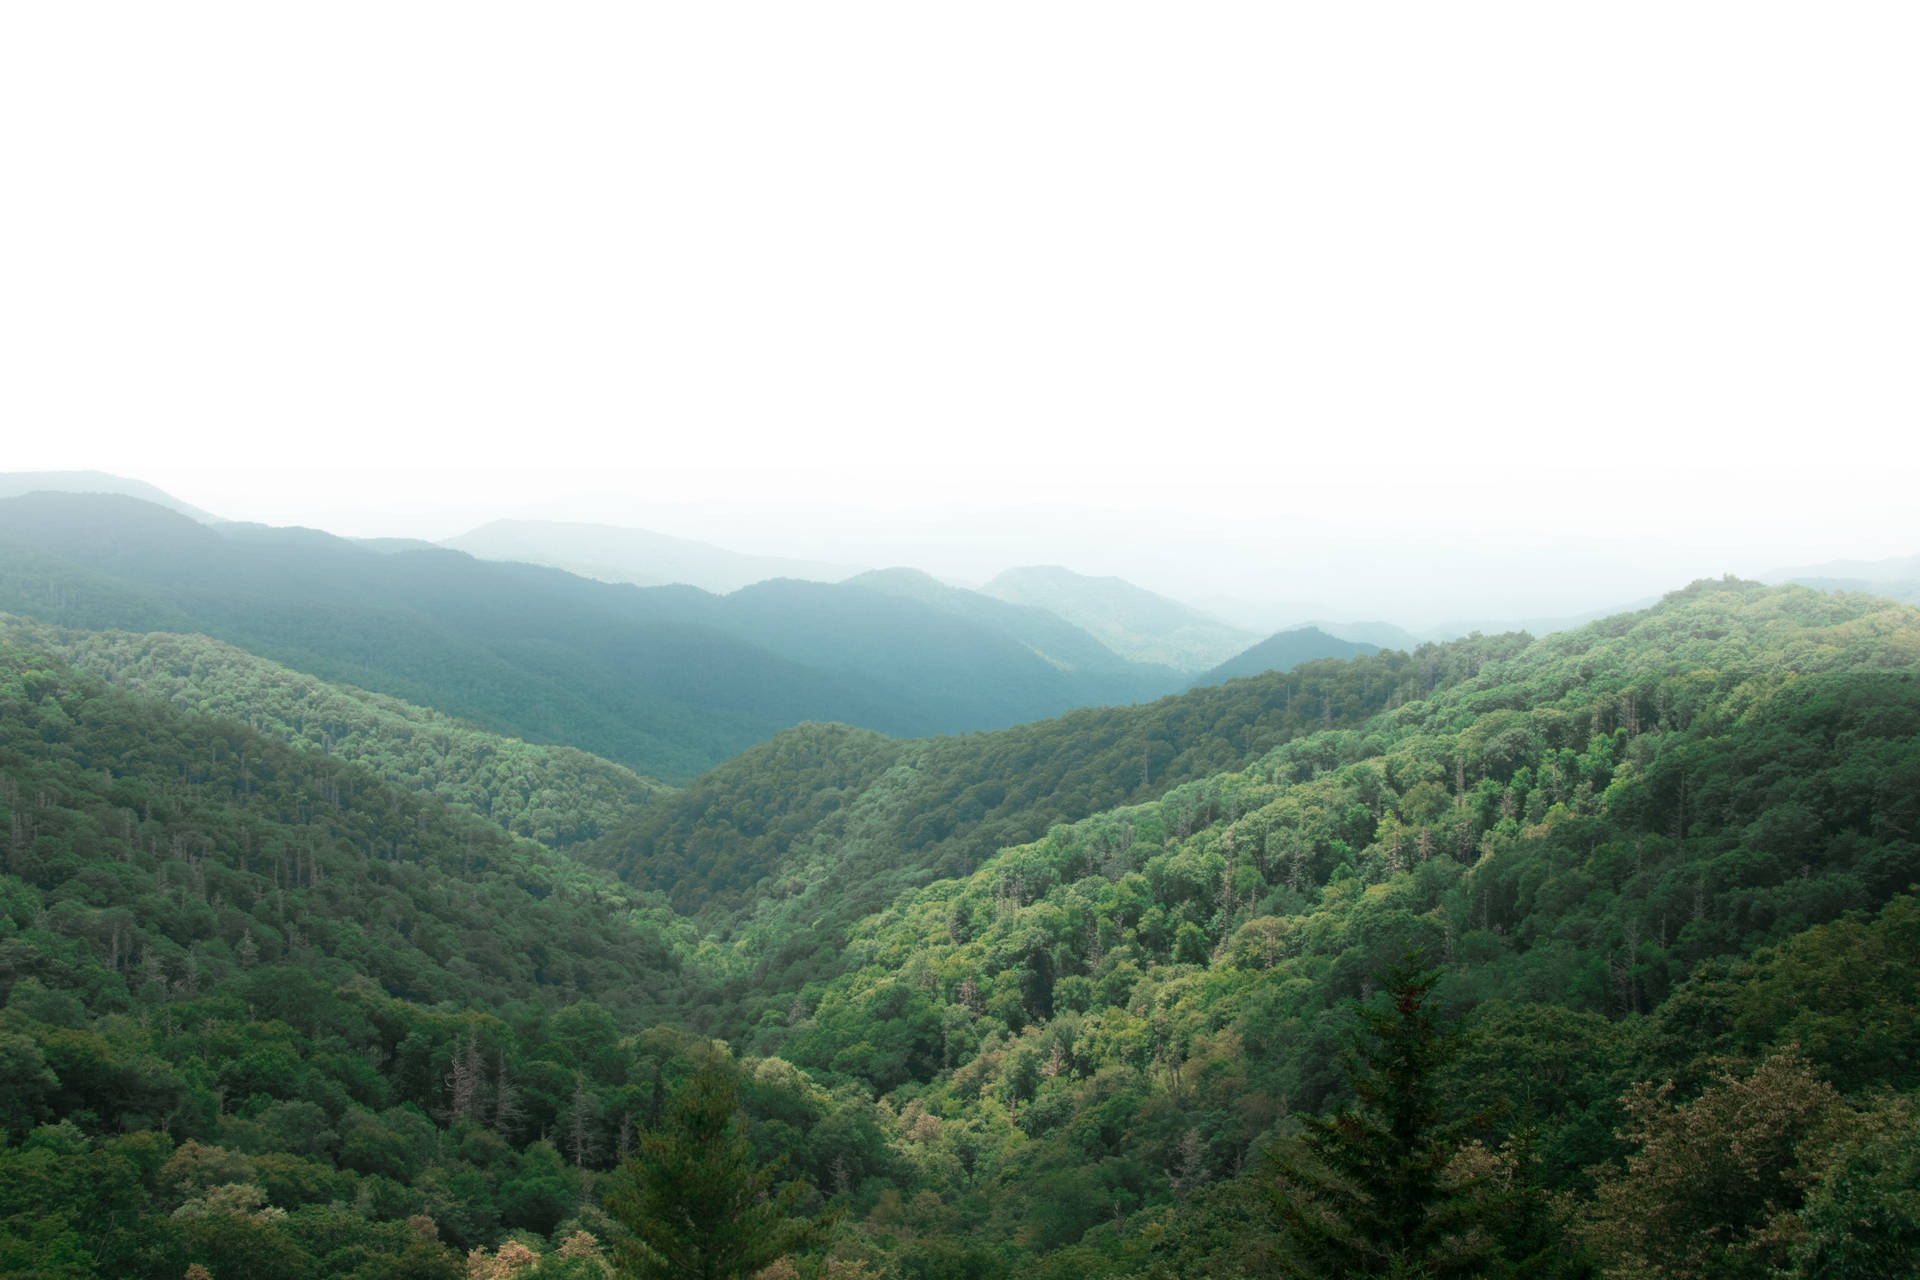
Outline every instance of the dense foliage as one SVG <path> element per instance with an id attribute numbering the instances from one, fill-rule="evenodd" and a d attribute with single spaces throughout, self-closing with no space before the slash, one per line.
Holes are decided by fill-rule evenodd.
<path id="1" fill-rule="evenodd" d="M 1920 1067 L 1920 615 L 1882 600 L 1702 582 L 1648 610 L 1539 640 L 1508 636 L 1355 659 L 991 734 L 903 743 L 844 726 L 806 725 L 643 807 L 584 851 L 629 884 L 366 767 L 187 707 L 185 689 L 248 706 L 246 663 L 214 664 L 156 701 L 74 670 L 37 642 L 97 656 L 134 641 L 12 629 L 0 654 L 0 816 L 10 837 L 0 891 L 0 1276 L 400 1276 L 598 1276 L 645 1260 L 628 1228 L 664 1202 L 631 1200 L 642 1132 L 665 1161 L 707 1096 L 731 1181 L 794 1176 L 782 1213 L 833 1229 L 764 1275 L 1069 1278 L 1312 1274 L 1360 1257 L 1489 1275 L 1901 1276 L 1920 1237 Z M 1414 951 L 1436 974 L 1393 972 Z"/>
<path id="2" fill-rule="evenodd" d="M 387 783 L 408 791 L 437 797 L 495 823 L 508 832 L 560 848 L 593 839 L 665 790 L 660 784 L 572 747 L 535 745 L 483 731 L 448 716 L 389 697 L 314 679 L 203 636 L 73 631 L 0 615 L 0 638 L 42 649 L 125 690 L 160 698 L 198 714 L 239 721 L 271 737 L 369 768 Z"/>

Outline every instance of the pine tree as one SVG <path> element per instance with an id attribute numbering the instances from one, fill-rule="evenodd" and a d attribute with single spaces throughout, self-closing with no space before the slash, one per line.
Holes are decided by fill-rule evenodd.
<path id="1" fill-rule="evenodd" d="M 1421 970 L 1411 955 L 1380 977 L 1391 1006 L 1361 1008 L 1361 1028 L 1344 1064 L 1356 1102 L 1336 1115 L 1308 1119 L 1304 1136 L 1307 1158 L 1287 1161 L 1279 1168 L 1274 1202 L 1296 1261 L 1307 1274 L 1332 1278 L 1379 1276 L 1433 1278 L 1480 1275 L 1487 1267 L 1484 1237 L 1470 1233 L 1474 1211 L 1469 1188 L 1449 1184 L 1443 1175 L 1464 1140 L 1465 1125 L 1445 1122 L 1435 1077 L 1454 1049 L 1452 1037 L 1442 1032 L 1428 1003 L 1439 972 Z"/>
<path id="2" fill-rule="evenodd" d="M 793 1203 L 806 1189 L 798 1180 L 772 1190 L 779 1162 L 756 1167 L 735 1112 L 735 1083 L 716 1061 L 709 1059 L 673 1097 L 660 1129 L 640 1131 L 638 1154 L 623 1164 L 624 1177 L 607 1199 L 607 1208 L 629 1233 L 617 1246 L 618 1274 L 640 1280 L 725 1280 L 752 1275 L 780 1258 L 823 1241 L 834 1216 L 811 1219 L 792 1216 Z"/>

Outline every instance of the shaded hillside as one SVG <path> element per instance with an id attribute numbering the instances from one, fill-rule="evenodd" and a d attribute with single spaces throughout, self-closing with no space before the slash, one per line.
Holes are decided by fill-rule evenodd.
<path id="1" fill-rule="evenodd" d="M 465 722 L 392 698 L 314 679 L 205 636 L 73 631 L 0 615 L 0 642 L 45 651 L 128 692 L 159 698 L 192 713 L 236 721 L 292 745 L 368 768 L 390 786 L 434 796 L 486 819 L 508 832 L 558 848 L 588 840 L 629 819 L 631 811 L 665 790 L 661 785 L 597 757 L 567 746 L 538 746 L 484 732 Z"/>
<path id="2" fill-rule="evenodd" d="M 1223 661 L 1258 639 L 1258 635 L 1221 623 L 1189 607 L 1114 577 L 1090 577 L 1054 565 L 1008 569 L 982 588 L 983 593 L 1008 602 L 1046 609 L 1088 632 L 1113 651 L 1132 661 L 1161 664 L 1191 672 L 1202 671 Z"/>
<path id="3" fill-rule="evenodd" d="M 673 981 L 674 965 L 659 935 L 645 936 L 627 919 L 631 897 L 602 876 L 427 795 L 394 786 L 359 765 L 290 746 L 229 719 L 201 715 L 117 690 L 40 649 L 22 647 L 0 636 L 0 802 L 9 825 L 10 934 L 31 929 L 39 942 L 6 948 L 0 983 L 32 978 L 57 987 L 103 960 L 107 1007 L 131 1008 L 148 984 L 192 991 L 248 968 L 293 963 L 329 984 L 359 974 L 410 1000 L 503 1001 L 549 996 L 555 1000 L 578 998 L 570 972 L 602 974 L 596 985 L 632 982 L 634 1000 Z"/>
<path id="4" fill-rule="evenodd" d="M 1323 659 L 1341 659 L 1378 652 L 1378 646 L 1339 639 L 1315 627 L 1304 627 L 1278 632 L 1194 680 L 1195 685 L 1217 684 L 1230 679 L 1257 675 L 1270 671 L 1288 671 L 1301 663 Z"/>
<path id="5" fill-rule="evenodd" d="M 510 519 L 491 522 L 440 544 L 487 560 L 514 561 L 543 565 L 602 581 L 643 585 L 686 584 L 721 595 L 767 579 L 782 578 L 837 582 L 859 572 L 857 567 L 781 557 L 744 554 L 707 543 L 636 528 L 586 523 Z"/>

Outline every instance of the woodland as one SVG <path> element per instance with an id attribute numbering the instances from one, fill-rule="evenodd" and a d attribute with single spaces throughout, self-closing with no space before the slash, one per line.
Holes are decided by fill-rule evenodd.
<path id="1" fill-rule="evenodd" d="M 126 498 L 80 505 L 33 494 L 0 506 L 0 1276 L 233 1280 L 672 1276 L 1085 1280 L 1252 1276 L 1909 1277 L 1920 1235 L 1920 610 L 1873 595 L 1717 579 L 1582 628 L 1317 658 L 1193 688 L 1116 659 L 1091 683 L 999 683 L 973 725 L 955 710 L 1036 621 L 964 600 L 983 638 L 933 651 L 884 618 L 939 605 L 853 585 L 854 613 L 813 591 L 780 589 L 820 621 L 810 655 L 757 647 L 741 605 L 652 613 L 646 592 L 438 552 L 384 553 L 286 530 L 218 533 Z M 835 628 L 867 625 L 869 646 L 836 669 L 819 663 Z"/>

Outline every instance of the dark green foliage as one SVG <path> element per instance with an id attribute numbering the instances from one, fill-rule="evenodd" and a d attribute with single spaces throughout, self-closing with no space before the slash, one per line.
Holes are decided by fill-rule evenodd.
<path id="1" fill-rule="evenodd" d="M 1356 1037 L 1347 1054 L 1346 1075 L 1355 1102 L 1335 1115 L 1307 1119 L 1303 1142 L 1306 1157 L 1283 1165 L 1274 1197 L 1294 1262 L 1309 1274 L 1329 1277 L 1394 1276 L 1446 1277 L 1476 1275 L 1486 1267 L 1485 1248 L 1468 1240 L 1475 1223 L 1471 1188 L 1447 1183 L 1448 1166 L 1464 1144 L 1466 1124 L 1447 1118 L 1437 1076 L 1453 1051 L 1452 1039 L 1440 1030 L 1430 1003 L 1438 972 L 1422 970 L 1410 956 L 1381 976 L 1386 1006 L 1363 1005 Z"/>
<path id="2" fill-rule="evenodd" d="M 440 713 L 347 686 L 322 682 L 203 636 L 72 631 L 0 616 L 0 640 L 45 650 L 130 692 L 161 698 L 195 714 L 239 721 L 267 735 L 370 769 L 389 785 L 438 797 L 496 823 L 507 832 L 561 848 L 594 838 L 665 789 L 619 766 L 566 746 L 539 746 L 485 732 Z"/>
<path id="3" fill-rule="evenodd" d="M 616 1251 L 623 1274 L 645 1280 L 730 1280 L 751 1275 L 779 1259 L 824 1242 L 833 1217 L 807 1218 L 794 1215 L 795 1202 L 805 1193 L 804 1183 L 788 1182 L 771 1196 L 778 1165 L 756 1165 L 736 1114 L 736 1091 L 730 1075 L 711 1059 L 701 1065 L 673 1099 L 661 1129 L 640 1132 L 638 1155 L 627 1163 L 606 1204 L 626 1232 Z"/>

